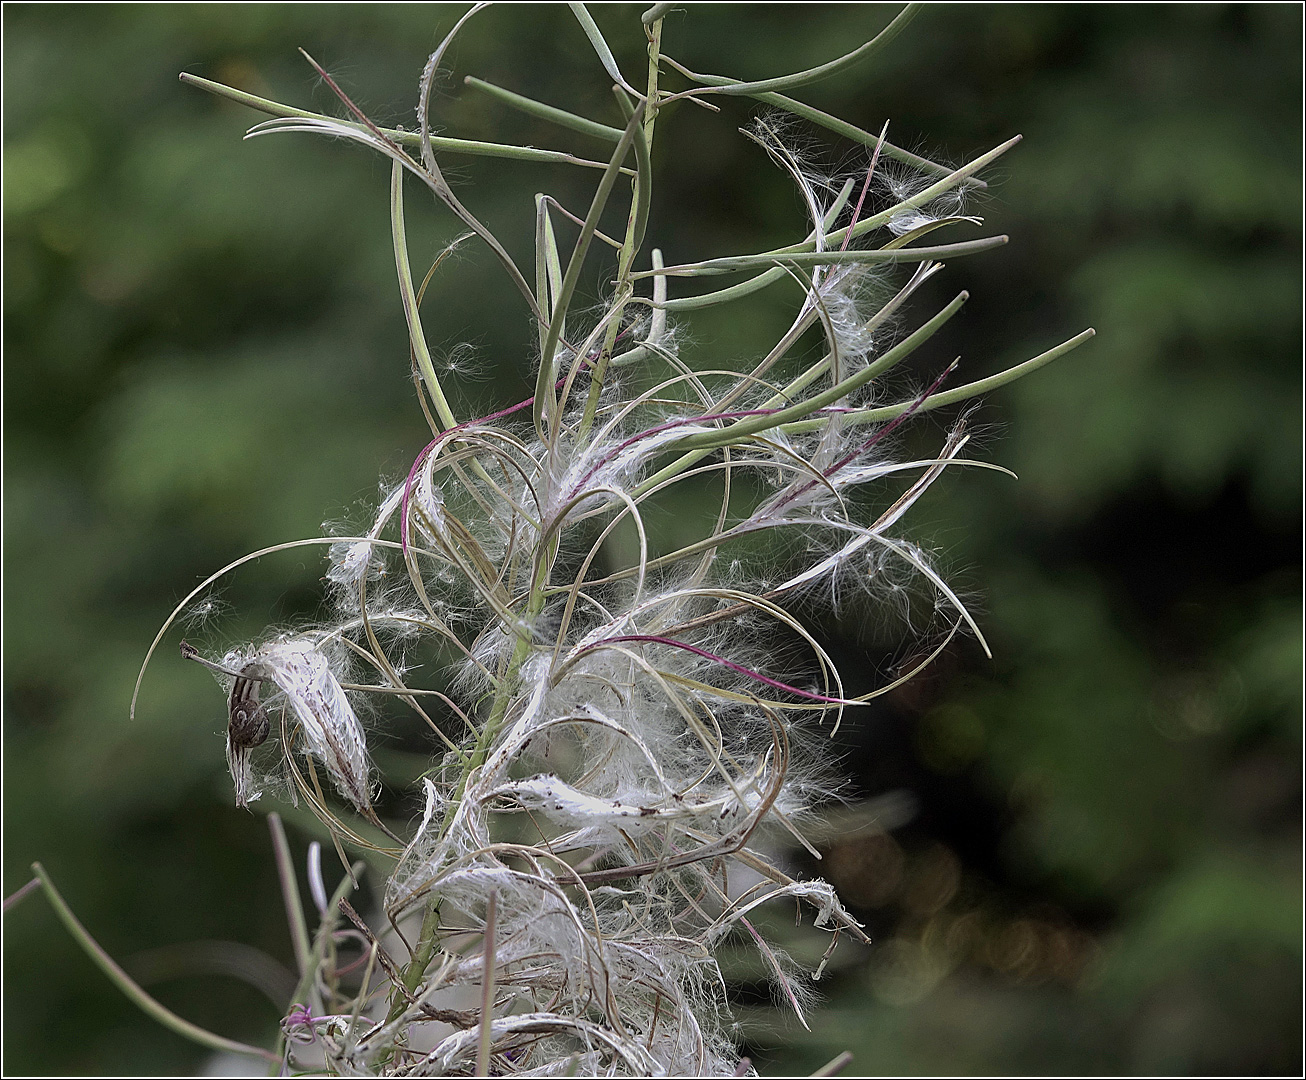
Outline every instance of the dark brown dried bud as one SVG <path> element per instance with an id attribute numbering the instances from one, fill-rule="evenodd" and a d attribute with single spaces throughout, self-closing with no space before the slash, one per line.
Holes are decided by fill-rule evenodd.
<path id="1" fill-rule="evenodd" d="M 240 751 L 260 746 L 267 738 L 270 730 L 270 723 L 266 710 L 258 702 L 261 679 L 242 674 L 233 684 L 229 701 L 229 721 L 228 738 L 230 746 Z M 249 672 L 257 665 L 248 665 L 243 672 Z"/>

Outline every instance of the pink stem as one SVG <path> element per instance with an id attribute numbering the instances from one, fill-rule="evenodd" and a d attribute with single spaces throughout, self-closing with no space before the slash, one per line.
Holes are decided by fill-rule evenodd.
<path id="1" fill-rule="evenodd" d="M 418 470 L 428 454 L 444 439 L 453 434 L 471 427 L 485 424 L 520 411 L 533 405 L 534 395 L 514 405 L 472 420 L 466 421 L 445 430 L 419 453 L 407 475 L 401 507 L 401 548 L 406 558 L 406 553 L 409 539 L 408 520 L 408 510 L 412 485 Z M 556 381 L 554 388 L 555 392 L 565 386 L 566 378 Z M 628 327 L 617 335 L 616 340 L 620 340 L 630 332 Z M 581 362 L 589 366 L 590 356 Z M 596 352 L 592 358 L 598 357 Z"/>
<path id="2" fill-rule="evenodd" d="M 776 680 L 718 655 L 684 642 L 658 635 L 621 635 L 604 639 L 587 647 L 587 651 L 604 645 L 628 642 L 644 642 L 666 645 L 687 651 L 720 664 L 730 669 L 769 686 L 811 700 L 834 704 L 851 704 L 844 699 L 813 693 Z"/>
<path id="3" fill-rule="evenodd" d="M 853 460 L 874 446 L 914 414 L 956 368 L 958 362 L 954 361 L 913 403 L 909 408 L 876 432 L 859 447 L 851 451 L 832 465 L 823 471 L 822 475 L 828 479 Z M 777 509 L 796 500 L 816 485 L 818 481 L 813 479 L 776 503 L 773 509 Z"/>
<path id="4" fill-rule="evenodd" d="M 481 417 L 461 423 L 444 431 L 419 452 L 407 476 L 401 506 L 401 548 L 405 556 L 409 540 L 408 519 L 408 509 L 410 502 L 411 489 L 417 473 L 428 454 L 450 436 L 468 428 L 485 424 L 520 411 L 533 405 L 534 396 L 514 405 Z M 559 380 L 555 385 L 555 390 L 561 387 L 565 380 Z"/>
<path id="5" fill-rule="evenodd" d="M 771 409 L 755 410 L 709 414 L 666 422 L 641 432 L 627 439 L 612 450 L 593 466 L 577 484 L 575 490 L 580 490 L 594 475 L 597 471 L 610 462 L 624 450 L 638 441 L 677 427 L 718 420 L 737 419 L 763 415 L 769 415 L 779 410 Z"/>
<path id="6" fill-rule="evenodd" d="M 888 122 L 886 121 L 873 154 L 851 221 L 840 249 L 842 251 L 846 250 L 851 239 L 853 230 L 859 219 L 864 200 L 867 194 L 874 170 L 878 160 L 887 130 Z"/>

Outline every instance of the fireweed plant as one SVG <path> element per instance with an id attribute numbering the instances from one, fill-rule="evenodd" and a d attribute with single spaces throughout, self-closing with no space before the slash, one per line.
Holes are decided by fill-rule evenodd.
<path id="1" fill-rule="evenodd" d="M 570 5 L 616 95 L 610 123 L 584 118 L 470 77 L 474 92 L 608 144 L 606 163 L 546 150 L 433 136 L 431 89 L 449 45 L 482 4 L 464 14 L 421 72 L 415 131 L 377 127 L 316 63 L 347 114 L 341 119 L 288 107 L 185 74 L 183 80 L 273 115 L 249 135 L 304 132 L 357 142 L 390 159 L 392 236 L 417 396 L 432 433 L 360 535 L 312 537 L 250 554 L 213 575 L 177 608 L 152 644 L 146 665 L 180 612 L 226 572 L 275 550 L 322 544 L 337 618 L 206 657 L 183 641 L 181 654 L 213 670 L 228 696 L 227 759 L 240 808 L 273 791 L 304 801 L 336 842 L 386 869 L 377 929 L 347 903 L 359 863 L 328 900 L 317 845 L 310 850 L 310 879 L 322 925 L 309 937 L 278 817 L 271 816 L 302 979 L 270 1052 L 197 1030 L 151 1000 L 96 948 L 37 868 L 66 922 L 119 982 L 164 1021 L 205 1044 L 262 1056 L 288 1073 L 309 1068 L 345 1075 L 750 1075 L 731 1045 L 729 1008 L 715 952 L 726 938 L 753 944 L 771 971 L 779 996 L 803 1019 L 804 975 L 756 929 L 756 909 L 787 897 L 831 935 L 867 939 L 827 882 L 794 879 L 764 854 L 763 833 L 782 830 L 802 845 L 804 819 L 830 785 L 821 745 L 848 710 L 912 677 L 922 662 L 870 693 L 849 697 L 830 658 L 797 614 L 859 592 L 873 605 L 907 572 L 934 595 L 941 620 L 931 660 L 960 629 L 984 638 L 962 601 L 899 524 L 945 469 L 983 464 L 963 457 L 970 438 L 963 416 L 928 459 L 895 460 L 891 436 L 914 415 L 964 402 L 1033 371 L 1081 344 L 1092 330 L 991 378 L 947 388 L 954 362 L 915 393 L 892 394 L 885 379 L 959 311 L 966 292 L 906 332 L 905 302 L 950 259 L 996 248 L 1005 236 L 938 244 L 935 231 L 981 224 L 959 211 L 983 170 L 1018 142 L 1018 136 L 956 169 L 945 168 L 815 109 L 787 94 L 873 57 L 911 20 L 911 5 L 861 48 L 807 72 L 750 82 L 692 72 L 660 50 L 665 3 L 643 13 L 649 64 L 639 81 L 628 80 L 584 5 Z M 678 263 L 647 243 L 653 180 L 650 151 L 663 111 L 673 101 L 707 108 L 723 95 L 752 97 L 770 108 L 745 132 L 793 182 L 810 219 L 808 234 L 772 251 Z M 537 332 L 535 395 L 477 418 L 456 416 L 433 362 L 419 308 L 427 280 L 415 281 L 405 232 L 404 185 L 413 178 L 466 228 L 455 244 L 484 243 L 503 266 Z M 560 162 L 593 170 L 598 182 L 588 209 L 535 196 L 535 265 L 525 272 L 447 183 L 441 160 L 453 153 Z M 730 304 L 766 288 L 794 309 L 789 329 L 745 370 L 690 366 L 678 356 L 678 325 L 697 309 Z M 397 697 L 433 734 L 439 749 L 421 783 L 416 823 L 385 822 L 376 809 L 382 781 L 369 755 L 366 701 Z M 645 510 L 686 481 L 715 483 L 720 507 L 707 534 L 673 551 L 651 551 Z M 841 182 L 815 176 L 785 135 L 795 116 L 862 145 L 858 174 Z M 457 666 L 448 693 L 411 683 L 412 656 L 432 644 Z M 577 302 L 582 268 L 606 255 L 603 302 L 582 312 Z M 775 534 L 793 563 L 770 578 L 757 562 L 758 539 Z M 606 236 L 599 224 L 611 202 L 626 207 L 623 227 Z M 636 557 L 619 564 L 610 537 L 633 532 Z M 344 940 L 363 946 L 352 976 L 338 954 Z"/>

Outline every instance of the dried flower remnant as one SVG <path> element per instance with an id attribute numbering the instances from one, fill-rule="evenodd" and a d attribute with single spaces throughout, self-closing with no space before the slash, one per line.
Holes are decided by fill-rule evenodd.
<path id="1" fill-rule="evenodd" d="M 327 904 L 319 870 L 311 874 L 323 924 L 315 950 L 303 939 L 304 982 L 283 1022 L 283 1063 L 354 1075 L 748 1075 L 752 1066 L 734 1048 L 717 948 L 729 937 L 753 944 L 800 1021 L 808 995 L 800 972 L 754 923 L 759 907 L 787 897 L 833 937 L 866 938 L 825 881 L 795 879 L 763 851 L 764 830 L 806 845 L 802 826 L 832 774 L 814 733 L 835 731 L 845 712 L 915 674 L 903 671 L 869 694 L 849 696 L 831 659 L 794 611 L 825 595 L 839 602 L 884 603 L 880 579 L 910 574 L 934 592 L 942 616 L 934 656 L 961 627 L 980 628 L 922 550 L 897 532 L 904 516 L 947 468 L 994 467 L 962 457 L 970 436 L 959 420 L 932 457 L 895 460 L 890 437 L 917 414 L 975 398 L 1070 351 L 1090 330 L 998 376 L 952 387 L 954 363 L 938 362 L 924 391 L 890 396 L 885 380 L 961 309 L 965 292 L 909 332 L 900 334 L 907 299 L 949 259 L 993 249 L 1006 237 L 920 244 L 933 231 L 981 224 L 960 212 L 960 197 L 1016 138 L 954 170 L 912 156 L 887 140 L 831 119 L 786 95 L 885 49 L 915 13 L 912 4 L 860 49 L 812 70 L 752 83 L 693 73 L 662 53 L 663 4 L 647 11 L 648 75 L 629 82 L 588 10 L 571 8 L 616 94 L 613 123 L 588 120 L 469 77 L 471 91 L 606 142 L 608 160 L 431 135 L 430 88 L 450 43 L 483 4 L 464 13 L 421 73 L 417 132 L 377 127 L 316 63 L 348 114 L 344 120 L 297 110 L 185 75 L 185 80 L 273 115 L 249 133 L 308 132 L 357 141 L 390 159 L 392 240 L 416 383 L 432 436 L 400 483 L 388 485 L 364 534 L 292 542 L 325 546 L 338 620 L 204 660 L 229 692 L 228 756 L 239 806 L 260 796 L 252 751 L 284 777 L 337 839 L 391 865 L 382 893 L 383 917 L 398 933 L 383 941 L 346 905 Z M 796 184 L 809 218 L 789 247 L 672 265 L 644 240 L 657 234 L 650 145 L 669 101 L 743 95 L 857 138 L 868 150 L 860 174 L 832 183 L 818 177 L 792 148 L 784 126 L 765 116 L 747 133 Z M 539 330 L 534 397 L 468 421 L 455 417 L 422 328 L 405 227 L 404 184 L 413 176 L 440 204 L 499 260 Z M 444 179 L 442 158 L 459 153 L 562 163 L 595 171 L 589 209 L 535 200 L 536 265 L 529 276 Z M 423 812 L 415 824 L 384 823 L 375 808 L 380 785 L 354 704 L 371 696 L 402 701 L 440 741 L 419 788 Z M 793 304 L 790 328 L 745 369 L 687 363 L 678 353 L 677 321 L 769 288 Z M 720 497 L 714 521 L 698 538 L 666 551 L 651 540 L 645 514 L 690 480 Z M 404 652 L 417 640 L 436 648 L 458 673 L 447 693 L 406 682 Z M 574 302 L 582 270 L 605 245 L 616 249 L 604 305 L 582 314 Z M 331 934 L 352 933 L 366 948 L 363 988 L 355 998 L 339 988 Z M 773 535 L 791 554 L 789 565 L 757 569 L 757 542 Z M 603 211 L 619 194 L 630 196 L 624 234 L 599 232 Z M 808 661 L 779 660 L 778 642 L 799 643 Z M 722 288 L 693 291 L 722 274 L 744 278 Z M 580 232 L 569 253 L 558 242 L 563 226 Z M 317 777 L 320 766 L 344 808 L 338 810 Z M 351 812 L 398 842 L 350 823 Z M 372 679 L 348 682 L 345 661 Z M 628 559 L 616 536 L 634 536 Z M 336 930 L 342 909 L 355 929 Z"/>
<path id="2" fill-rule="evenodd" d="M 252 773 L 249 757 L 251 751 L 267 741 L 271 725 L 266 709 L 259 700 L 263 678 L 258 664 L 252 661 L 236 672 L 203 659 L 195 648 L 183 640 L 180 647 L 182 657 L 197 661 L 231 683 L 228 699 L 229 719 L 226 743 L 227 759 L 235 790 L 236 806 L 246 809 L 250 801 L 259 797 L 256 791 L 251 797 Z"/>
<path id="3" fill-rule="evenodd" d="M 270 682 L 281 694 L 271 703 L 292 717 L 305 754 L 322 762 L 340 794 L 358 811 L 371 819 L 371 773 L 362 728 L 345 692 L 318 643 L 306 638 L 292 638 L 265 643 L 249 653 L 231 653 L 219 665 L 202 659 L 194 647 L 183 641 L 182 656 L 202 663 L 221 678 L 231 680 L 227 752 L 239 807 L 260 796 L 250 792 L 251 778 L 249 752 L 267 741 L 271 726 L 266 706 L 259 703 L 260 685 Z"/>

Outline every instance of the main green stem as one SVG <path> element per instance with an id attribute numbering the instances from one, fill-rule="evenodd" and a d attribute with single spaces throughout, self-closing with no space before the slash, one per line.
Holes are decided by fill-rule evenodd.
<path id="1" fill-rule="evenodd" d="M 524 626 L 518 630 L 516 644 L 503 677 L 498 684 L 491 713 L 462 772 L 441 827 L 441 835 L 447 833 L 473 773 L 484 765 L 506 719 L 523 664 L 530 654 L 532 639 L 529 627 L 544 608 L 552 557 L 540 559 L 528 595 Z M 438 947 L 441 898 L 435 891 L 428 901 L 416 945 L 401 977 L 405 993 L 396 988 L 386 1022 L 392 1022 L 403 1013 L 409 995 L 415 994 Z M 636 206 L 640 198 L 639 177 L 635 179 L 626 233 L 618 260 L 615 305 L 619 312 L 633 294 L 630 271 L 636 255 L 635 242 Z M 621 321 L 619 317 L 610 320 L 601 351 L 593 372 L 579 435 L 583 441 L 593 424 L 608 360 L 611 356 Z M 660 18 L 647 28 L 649 64 L 648 89 L 643 135 L 651 147 L 655 121 L 662 22 Z M 557 550 L 557 538 L 551 542 L 552 554 Z"/>

